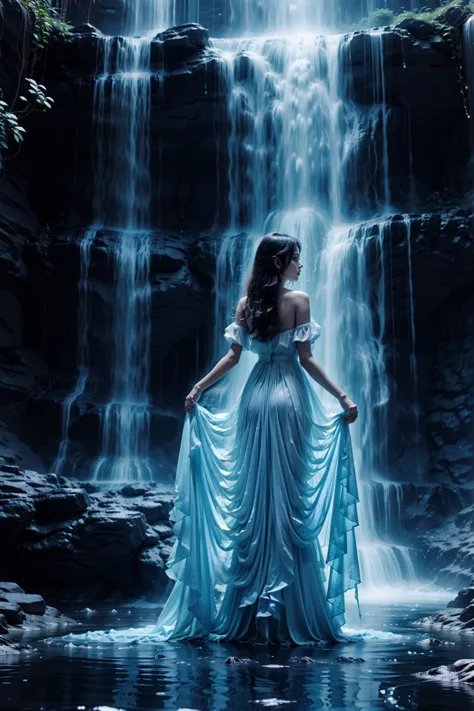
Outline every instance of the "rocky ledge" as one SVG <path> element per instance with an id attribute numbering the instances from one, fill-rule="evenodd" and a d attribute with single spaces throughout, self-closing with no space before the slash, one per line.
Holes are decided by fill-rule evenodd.
<path id="1" fill-rule="evenodd" d="M 23 588 L 13 582 L 0 582 L 0 655 L 33 651 L 31 646 L 5 636 L 12 632 L 27 631 L 31 632 L 49 630 L 76 624 L 73 620 L 60 613 L 55 607 L 48 606 L 41 595 L 33 594 L 27 594 Z"/>
<path id="2" fill-rule="evenodd" d="M 170 552 L 173 536 L 168 520 L 173 500 L 173 492 L 160 490 L 154 485 L 128 485 L 101 492 L 92 484 L 63 479 L 54 474 L 42 475 L 10 465 L 3 465 L 0 470 L 0 533 L 3 549 L 2 574 L 20 583 L 24 588 L 37 590 L 51 600 L 68 601 L 120 600 L 144 596 L 156 601 L 169 580 L 165 572 L 165 562 Z M 34 596 L 39 608 L 43 604 Z"/>
<path id="3" fill-rule="evenodd" d="M 421 619 L 415 624 L 436 629 L 464 632 L 474 634 L 474 587 L 469 587 L 460 591 L 455 599 L 447 605 L 447 610 L 440 611 L 430 616 Z M 471 672 L 471 681 L 474 681 L 474 676 Z M 470 664 L 474 664 L 472 660 Z"/>

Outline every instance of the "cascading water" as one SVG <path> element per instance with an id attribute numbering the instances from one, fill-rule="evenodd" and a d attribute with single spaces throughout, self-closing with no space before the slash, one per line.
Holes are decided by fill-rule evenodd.
<path id="1" fill-rule="evenodd" d="M 288 2 L 288 0 L 275 0 L 265 3 L 260 0 L 230 0 L 230 23 L 233 28 L 247 32 L 272 32 L 285 33 L 296 29 L 304 32 L 309 27 L 318 28 L 333 26 L 333 18 L 332 3 L 328 3 L 323 0 L 301 0 L 297 3 Z"/>
<path id="2" fill-rule="evenodd" d="M 177 0 L 136 0 L 127 3 L 125 7 L 127 34 L 132 35 L 144 35 L 150 33 L 159 31 L 174 25 L 176 21 L 176 10 Z"/>
<path id="3" fill-rule="evenodd" d="M 150 292 L 149 277 L 150 242 L 148 227 L 151 191 L 149 157 L 150 69 L 150 40 L 143 38 L 107 38 L 103 40 L 103 71 L 96 79 L 94 99 L 95 153 L 97 157 L 94 176 L 94 227 L 86 233 L 81 246 L 81 280 L 80 284 L 78 378 L 75 389 L 66 400 L 63 409 L 63 439 L 56 465 L 58 472 L 64 467 L 67 451 L 71 407 L 84 393 L 90 373 L 88 361 L 88 278 L 90 263 L 90 248 L 99 231 L 111 235 L 114 277 L 110 400 L 102 408 L 102 453 L 92 466 L 91 476 L 94 480 L 117 481 L 152 479 L 152 469 L 148 460 L 149 440 L 149 404 L 148 389 L 150 334 Z"/>
<path id="4" fill-rule="evenodd" d="M 385 364 L 385 287 L 383 270 L 378 285 L 370 287 L 366 276 L 366 245 L 375 237 L 382 253 L 386 219 L 347 226 L 349 211 L 361 218 L 388 207 L 390 200 L 382 35 L 376 31 L 368 34 L 375 106 L 364 112 L 351 101 L 351 86 L 346 75 L 351 37 L 320 37 L 223 40 L 213 41 L 222 54 L 232 125 L 229 145 L 231 226 L 230 235 L 244 228 L 249 237 L 238 240 L 229 235 L 223 243 L 218 262 L 216 319 L 219 332 L 234 317 L 237 298 L 245 291 L 240 265 L 250 257 L 262 235 L 275 229 L 298 237 L 302 243 L 303 275 L 298 286 L 310 294 L 313 315 L 324 327 L 317 347 L 322 365 L 336 382 L 358 400 L 360 419 L 351 429 L 360 477 L 362 521 L 359 540 L 366 589 L 396 588 L 417 581 L 408 547 L 393 541 L 393 534 L 401 530 L 401 486 L 389 481 L 386 441 L 386 417 L 389 394 Z M 375 169 L 362 185 L 349 179 L 362 145 L 368 147 L 376 155 Z M 246 367 L 239 366 L 233 377 L 233 393 L 238 390 L 254 359 L 248 355 Z M 375 319 L 370 288 L 377 290 Z M 322 392 L 329 408 L 335 401 Z M 220 343 L 216 355 L 223 351 Z"/>

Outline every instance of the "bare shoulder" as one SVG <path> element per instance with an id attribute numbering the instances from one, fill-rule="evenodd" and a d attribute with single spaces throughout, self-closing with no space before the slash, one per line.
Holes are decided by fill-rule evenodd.
<path id="1" fill-rule="evenodd" d="M 288 294 L 285 294 L 286 298 L 290 299 L 292 303 L 296 306 L 305 306 L 309 305 L 309 297 L 307 293 L 303 291 L 292 290 L 288 290 Z"/>
<path id="2" fill-rule="evenodd" d="M 247 303 L 247 296 L 244 296 L 239 299 L 236 310 L 236 322 L 245 325 L 244 311 Z"/>

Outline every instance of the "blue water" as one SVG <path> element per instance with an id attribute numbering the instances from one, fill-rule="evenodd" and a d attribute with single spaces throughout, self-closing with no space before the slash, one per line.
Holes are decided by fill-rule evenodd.
<path id="1" fill-rule="evenodd" d="M 474 657 L 474 637 L 436 631 L 426 632 L 411 625 L 412 621 L 436 610 L 438 606 L 363 606 L 363 622 L 366 639 L 356 643 L 323 648 L 309 647 L 281 648 L 229 643 L 219 644 L 162 643 L 155 645 L 91 647 L 64 647 L 46 644 L 38 634 L 21 637 L 39 650 L 34 654 L 5 657 L 0 662 L 0 708 L 4 711 L 89 710 L 98 705 L 128 710 L 153 709 L 211 711 L 267 708 L 356 710 L 383 709 L 453 710 L 464 711 L 474 707 L 474 690 L 467 684 L 451 684 L 417 678 L 412 674 L 462 658 Z M 157 609 L 124 606 L 113 613 L 109 609 L 88 613 L 64 610 L 84 624 L 70 631 L 143 626 L 152 622 L 157 616 Z M 416 642 L 429 636 L 445 640 L 449 644 L 429 649 L 421 648 Z M 364 659 L 353 663 L 337 661 L 342 656 Z M 232 656 L 243 661 L 239 664 L 227 664 L 225 660 Z M 311 657 L 315 663 L 302 662 L 303 657 Z"/>

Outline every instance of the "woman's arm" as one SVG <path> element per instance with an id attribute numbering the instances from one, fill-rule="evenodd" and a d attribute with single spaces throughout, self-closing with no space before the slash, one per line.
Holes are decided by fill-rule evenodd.
<path id="1" fill-rule="evenodd" d="M 354 422 L 358 416 L 358 411 L 357 407 L 348 397 L 328 376 L 315 359 L 311 350 L 311 345 L 309 341 L 297 342 L 297 346 L 300 362 L 302 366 L 310 376 L 314 380 L 338 400 L 343 408 L 347 412 L 346 419 L 348 423 Z M 301 291 L 296 302 L 296 324 L 299 325 L 310 322 L 310 307 L 308 295 Z"/>
<path id="2" fill-rule="evenodd" d="M 203 377 L 192 389 L 185 399 L 185 406 L 186 411 L 190 412 L 194 409 L 195 405 L 201 394 L 205 390 L 220 379 L 234 367 L 238 364 L 243 347 L 236 343 L 232 343 L 226 355 L 222 358 L 217 363 L 208 374 Z M 242 298 L 237 308 L 236 315 L 236 323 L 243 324 L 242 309 Z"/>

